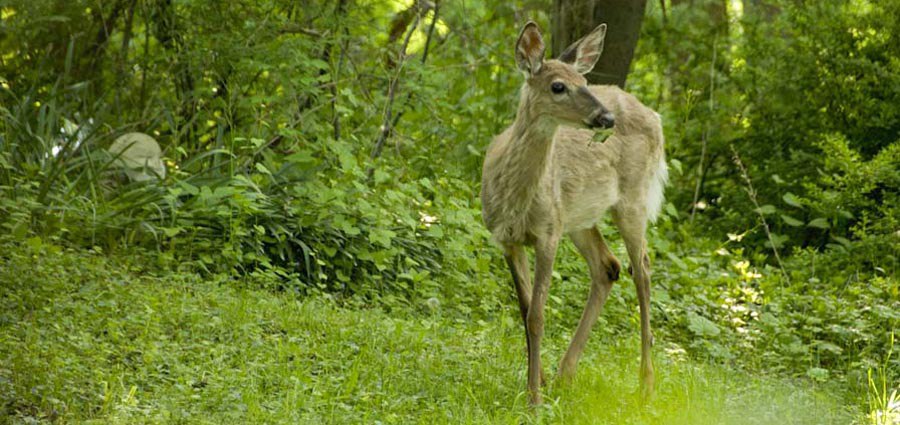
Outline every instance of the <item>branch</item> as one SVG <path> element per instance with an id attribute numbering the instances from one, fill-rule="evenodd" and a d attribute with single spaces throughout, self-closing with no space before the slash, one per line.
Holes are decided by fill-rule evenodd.
<path id="1" fill-rule="evenodd" d="M 421 14 L 417 14 L 413 24 L 407 33 L 400 51 L 400 62 L 396 73 L 389 86 L 388 93 L 388 101 L 386 106 L 380 133 L 371 155 L 371 159 L 374 160 L 380 157 L 385 142 L 392 132 L 392 109 L 395 98 L 397 88 L 400 82 L 400 77 L 407 58 L 406 51 L 412 35 L 416 30 L 420 20 Z M 367 175 L 370 179 L 374 172 L 374 166 L 370 166 Z"/>
<path id="2" fill-rule="evenodd" d="M 757 193 L 754 188 L 748 172 L 741 160 L 734 144 L 730 145 L 733 155 L 733 160 L 740 170 L 741 175 L 747 186 L 745 190 L 756 209 L 757 214 L 762 224 L 782 274 L 790 285 L 790 278 L 787 274 L 781 259 L 769 226 L 760 208 L 756 195 Z"/>
<path id="3" fill-rule="evenodd" d="M 439 17 L 439 3 L 434 3 L 434 11 L 433 18 L 430 24 L 421 60 L 421 63 L 424 65 L 428 57 L 429 49 L 433 36 L 435 27 Z M 400 110 L 393 121 L 392 125 L 395 129 L 398 122 L 405 112 L 405 106 L 408 105 L 412 98 L 413 93 L 409 92 Z"/>
<path id="4" fill-rule="evenodd" d="M 317 38 L 324 37 L 328 35 L 328 31 L 322 32 L 313 29 L 302 27 L 298 25 L 289 25 L 281 28 L 278 32 L 281 34 L 297 34 L 304 35 Z"/>
<path id="5" fill-rule="evenodd" d="M 341 132 L 341 125 L 337 105 L 339 93 L 337 85 L 340 80 L 340 75 L 344 62 L 350 36 L 348 27 L 344 19 L 346 15 L 347 0 L 339 0 L 336 10 L 339 20 L 338 24 L 343 35 L 343 38 L 340 43 L 339 57 L 337 67 L 334 71 L 332 78 L 334 83 L 331 87 L 331 95 L 332 123 L 334 140 L 340 140 Z"/>
<path id="6" fill-rule="evenodd" d="M 707 120 L 702 138 L 701 153 L 700 160 L 698 166 L 698 179 L 695 188 L 691 210 L 690 221 L 694 220 L 697 206 L 699 199 L 706 170 L 704 164 L 707 152 L 708 142 L 711 130 L 709 122 L 712 120 Z M 714 114 L 715 106 L 714 98 L 715 86 L 715 66 L 717 50 L 717 37 L 714 37 L 712 48 L 712 59 L 709 72 L 710 86 L 709 107 L 710 111 L 710 115 Z"/>

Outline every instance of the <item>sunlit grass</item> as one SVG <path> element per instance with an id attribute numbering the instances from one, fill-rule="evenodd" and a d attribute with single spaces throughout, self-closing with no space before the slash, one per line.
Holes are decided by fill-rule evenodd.
<path id="1" fill-rule="evenodd" d="M 848 424 L 853 417 L 833 395 L 806 382 L 791 382 L 768 376 L 759 376 L 667 355 L 661 341 L 656 350 L 657 394 L 647 406 L 637 400 L 638 343 L 636 337 L 592 339 L 575 381 L 563 387 L 552 382 L 545 389 L 546 405 L 533 411 L 526 406 L 524 337 L 513 312 L 490 322 L 473 323 L 439 311 L 432 316 L 404 313 L 387 314 L 379 310 L 345 310 L 322 297 L 299 300 L 294 296 L 240 288 L 239 283 L 184 275 L 149 276 L 139 261 L 123 268 L 96 255 L 42 252 L 30 255 L 20 253 L 0 255 L 0 407 L 5 415 L 22 421 L 63 419 L 68 422 L 125 423 L 423 423 L 748 424 Z M 547 334 L 546 369 L 550 372 L 568 337 L 553 329 Z"/>

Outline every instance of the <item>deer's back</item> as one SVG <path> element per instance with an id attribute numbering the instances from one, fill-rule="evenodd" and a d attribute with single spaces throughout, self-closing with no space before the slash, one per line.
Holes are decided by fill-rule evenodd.
<path id="1" fill-rule="evenodd" d="M 557 132 L 554 141 L 555 177 L 559 182 L 560 192 L 559 200 L 563 214 L 563 224 L 566 232 L 594 225 L 610 207 L 622 210 L 635 208 L 648 210 L 651 217 L 655 216 L 661 202 L 661 191 L 666 177 L 664 157 L 664 143 L 659 115 L 632 96 L 615 86 L 590 86 L 591 91 L 613 112 L 616 118 L 615 132 L 605 140 L 594 141 L 595 131 L 562 126 Z"/>

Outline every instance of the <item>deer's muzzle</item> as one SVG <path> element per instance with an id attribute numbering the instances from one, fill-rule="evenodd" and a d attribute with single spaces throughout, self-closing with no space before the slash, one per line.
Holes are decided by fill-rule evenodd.
<path id="1" fill-rule="evenodd" d="M 613 114 L 607 110 L 599 109 L 591 114 L 584 122 L 588 127 L 593 128 L 599 128 L 608 129 L 613 127 L 615 123 L 615 118 Z"/>

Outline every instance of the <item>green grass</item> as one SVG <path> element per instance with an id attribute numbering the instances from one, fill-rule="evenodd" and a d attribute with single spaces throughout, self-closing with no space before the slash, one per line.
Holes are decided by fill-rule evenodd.
<path id="1" fill-rule="evenodd" d="M 545 390 L 546 405 L 532 412 L 526 405 L 524 335 L 512 309 L 489 322 L 471 323 L 441 310 L 430 316 L 405 312 L 388 314 L 378 309 L 341 309 L 323 295 L 301 299 L 293 295 L 247 289 L 238 282 L 221 279 L 205 280 L 195 275 L 153 273 L 145 258 L 113 261 L 97 254 L 5 245 L 0 257 L 0 421 L 15 423 L 54 421 L 69 423 L 430 423 L 765 424 L 849 424 L 859 416 L 843 407 L 843 399 L 807 382 L 794 382 L 701 363 L 667 352 L 662 341 L 655 350 L 658 395 L 645 407 L 637 401 L 637 337 L 592 338 L 575 382 L 562 388 L 551 383 Z M 548 373 L 567 342 L 567 331 L 549 329 L 545 357 Z"/>

